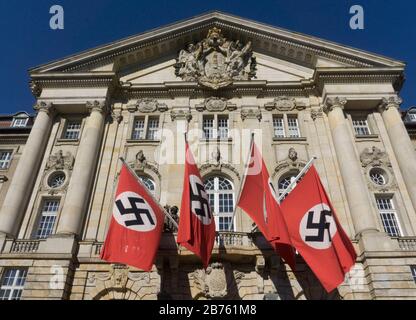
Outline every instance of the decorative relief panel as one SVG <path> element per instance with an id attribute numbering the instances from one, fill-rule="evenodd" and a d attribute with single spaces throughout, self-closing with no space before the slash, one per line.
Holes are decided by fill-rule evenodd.
<path id="1" fill-rule="evenodd" d="M 305 166 L 307 162 L 298 159 L 298 154 L 296 150 L 292 147 L 293 148 L 290 148 L 288 152 L 288 156 L 285 160 L 278 162 L 278 164 L 275 168 L 273 175 L 273 179 L 279 172 L 284 171 L 290 171 L 296 169 L 296 170 L 300 170 Z"/>
<path id="2" fill-rule="evenodd" d="M 223 98 L 215 97 L 211 97 L 206 99 L 203 103 L 196 105 L 196 110 L 201 112 L 206 110 L 212 112 L 222 112 L 226 110 L 230 111 L 237 110 L 237 105 L 233 104 L 227 102 L 227 99 Z"/>
<path id="3" fill-rule="evenodd" d="M 291 98 L 284 96 L 280 97 L 275 98 L 273 102 L 266 103 L 264 106 L 266 110 L 271 111 L 275 110 L 280 111 L 285 111 L 302 110 L 306 108 L 307 107 L 303 103 L 297 102 L 295 98 Z"/>
<path id="4" fill-rule="evenodd" d="M 155 99 L 147 98 L 143 98 L 138 100 L 137 101 L 137 102 L 133 104 L 128 105 L 127 108 L 129 112 L 134 112 L 138 111 L 142 113 L 151 113 L 157 111 L 164 112 L 168 110 L 168 108 L 166 104 L 161 104 Z"/>
<path id="5" fill-rule="evenodd" d="M 236 80 L 249 80 L 255 76 L 256 72 L 256 61 L 253 55 L 252 46 L 251 42 L 244 44 L 239 41 L 230 41 L 223 37 L 221 29 L 214 27 L 208 31 L 207 38 L 196 44 L 189 44 L 186 49 L 180 51 L 175 67 L 175 74 L 179 77 L 186 81 L 196 81 L 202 85 L 213 89 L 217 89 L 228 86 Z"/>
<path id="6" fill-rule="evenodd" d="M 61 192 L 65 192 L 69 184 L 70 177 L 72 172 L 75 159 L 73 155 L 69 152 L 66 152 L 64 156 L 62 149 L 54 154 L 50 155 L 45 168 L 45 172 L 43 182 L 41 188 L 42 191 L 48 191 L 48 193 L 52 195 Z"/>

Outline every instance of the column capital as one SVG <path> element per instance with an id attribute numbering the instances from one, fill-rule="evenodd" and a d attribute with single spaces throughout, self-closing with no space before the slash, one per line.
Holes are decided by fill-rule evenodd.
<path id="1" fill-rule="evenodd" d="M 55 111 L 55 110 L 54 106 L 52 102 L 40 101 L 39 100 L 33 108 L 38 112 L 45 112 L 49 115 L 53 115 Z"/>
<path id="2" fill-rule="evenodd" d="M 398 109 L 399 109 L 403 101 L 400 97 L 396 96 L 392 96 L 390 97 L 385 97 L 383 98 L 381 103 L 378 108 L 380 113 L 387 110 L 392 107 Z"/>
<path id="3" fill-rule="evenodd" d="M 327 98 L 325 102 L 323 107 L 323 111 L 326 113 L 328 113 L 334 109 L 334 108 L 338 107 L 342 109 L 344 109 L 345 104 L 347 103 L 347 99 L 344 97 L 335 97 L 331 98 Z"/>
<path id="4" fill-rule="evenodd" d="M 91 113 L 94 112 L 106 113 L 108 108 L 107 109 L 107 105 L 106 101 L 102 100 L 104 101 L 92 100 L 94 101 L 87 101 L 86 104 L 87 111 Z"/>

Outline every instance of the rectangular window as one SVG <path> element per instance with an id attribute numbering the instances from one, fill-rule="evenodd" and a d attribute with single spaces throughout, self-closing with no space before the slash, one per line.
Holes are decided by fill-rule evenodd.
<path id="1" fill-rule="evenodd" d="M 232 217 L 230 216 L 219 216 L 218 219 L 218 231 L 229 231 L 232 223 Z"/>
<path id="2" fill-rule="evenodd" d="M 11 160 L 12 152 L 10 151 L 0 151 L 0 169 L 4 170 L 9 168 Z"/>
<path id="3" fill-rule="evenodd" d="M 213 139 L 214 137 L 214 117 L 212 116 L 204 116 L 203 119 L 203 126 L 204 138 L 207 139 Z"/>
<path id="4" fill-rule="evenodd" d="M 60 202 L 57 200 L 48 200 L 43 203 L 41 215 L 38 227 L 36 234 L 36 239 L 44 239 L 48 237 L 53 232 L 56 220 Z"/>
<path id="5" fill-rule="evenodd" d="M 21 128 L 26 127 L 28 120 L 28 118 L 15 118 L 14 120 L 13 118 L 12 127 L 18 128 Z"/>
<path id="6" fill-rule="evenodd" d="M 143 118 L 138 118 L 134 120 L 134 124 L 133 128 L 132 139 L 137 140 L 139 140 L 144 139 L 145 127 L 145 119 Z"/>
<path id="7" fill-rule="evenodd" d="M 80 136 L 81 126 L 81 122 L 79 121 L 69 121 L 67 124 L 64 136 L 64 139 L 71 140 L 78 140 Z"/>
<path id="8" fill-rule="evenodd" d="M 229 135 L 229 123 L 228 116 L 224 115 L 220 115 L 222 116 L 218 116 L 218 138 L 221 139 L 228 139 Z"/>
<path id="9" fill-rule="evenodd" d="M 411 265 L 413 266 L 410 266 L 413 279 L 416 284 L 416 265 Z"/>
<path id="10" fill-rule="evenodd" d="M 27 269 L 6 269 L 2 278 L 0 290 L 0 300 L 20 300 L 24 287 L 26 279 L 27 273 Z"/>
<path id="11" fill-rule="evenodd" d="M 148 125 L 147 136 L 145 137 L 149 140 L 155 140 L 158 138 L 157 135 L 159 127 L 159 119 L 157 118 L 149 118 Z"/>
<path id="12" fill-rule="evenodd" d="M 377 206 L 383 225 L 385 231 L 389 236 L 394 237 L 398 237 L 402 236 L 402 234 L 397 216 L 396 211 L 394 207 L 393 201 L 391 198 L 378 197 L 376 200 Z"/>
<path id="13" fill-rule="evenodd" d="M 277 138 L 284 138 L 285 136 L 284 121 L 282 117 L 275 116 L 273 117 L 273 121 L 274 137 Z"/>
<path id="14" fill-rule="evenodd" d="M 296 117 L 290 116 L 292 117 L 288 117 L 288 129 L 289 137 L 296 138 L 300 137 L 300 133 L 299 129 L 298 120 Z"/>
<path id="15" fill-rule="evenodd" d="M 367 120 L 359 119 L 353 119 L 352 121 L 354 130 L 356 135 L 359 136 L 364 136 L 372 134 L 371 133 L 368 124 Z"/>

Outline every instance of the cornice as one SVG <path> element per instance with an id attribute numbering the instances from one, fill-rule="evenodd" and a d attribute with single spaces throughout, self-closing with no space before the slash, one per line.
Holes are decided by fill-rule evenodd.
<path id="1" fill-rule="evenodd" d="M 75 70 L 82 70 L 95 64 L 101 64 L 105 61 L 111 61 L 118 57 L 123 56 L 135 58 L 135 51 L 148 47 L 152 47 L 161 54 L 164 44 L 167 50 L 177 50 L 178 46 L 183 45 L 187 42 L 195 41 L 203 31 L 214 26 L 219 27 L 232 34 L 238 33 L 243 37 L 254 38 L 254 46 L 255 50 L 275 53 L 281 56 L 311 65 L 313 65 L 317 55 L 358 67 L 383 66 L 405 66 L 402 62 L 325 40 L 242 18 L 217 12 L 206 14 L 152 30 L 83 52 L 68 57 L 30 70 L 34 72 L 44 72 L 55 70 L 67 72 Z"/>

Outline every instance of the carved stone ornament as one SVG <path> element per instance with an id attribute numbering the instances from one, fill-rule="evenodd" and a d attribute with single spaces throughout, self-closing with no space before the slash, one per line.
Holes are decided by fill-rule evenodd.
<path id="1" fill-rule="evenodd" d="M 282 111 L 291 111 L 297 109 L 297 110 L 301 110 L 306 108 L 306 106 L 297 103 L 295 98 L 291 98 L 284 96 L 280 97 L 275 98 L 273 102 L 267 103 L 265 105 L 265 109 L 269 111 L 275 110 Z"/>
<path id="2" fill-rule="evenodd" d="M 247 119 L 252 119 L 257 118 L 260 122 L 262 118 L 262 114 L 260 109 L 258 108 L 256 109 L 242 109 L 241 112 L 241 118 L 243 121 Z"/>
<path id="3" fill-rule="evenodd" d="M 380 111 L 383 111 L 388 109 L 391 107 L 399 109 L 403 101 L 400 97 L 394 96 L 387 98 L 383 98 L 381 103 L 379 107 Z"/>
<path id="4" fill-rule="evenodd" d="M 127 109 L 131 112 L 139 111 L 143 113 L 149 113 L 157 111 L 164 112 L 168 109 L 167 105 L 165 104 L 161 104 L 155 99 L 147 98 L 143 98 L 141 99 L 140 99 L 135 103 L 128 106 Z"/>
<path id="5" fill-rule="evenodd" d="M 135 171 L 143 172 L 147 170 L 149 170 L 156 174 L 159 179 L 161 178 L 160 172 L 158 170 L 156 165 L 151 163 L 147 161 L 146 157 L 144 154 L 143 150 L 139 150 L 139 151 L 136 155 L 135 160 L 129 163 L 129 166 Z"/>
<path id="6" fill-rule="evenodd" d="M 87 101 L 86 103 L 86 107 L 89 112 L 96 112 L 105 113 L 107 110 L 107 106 L 106 101 L 101 101 L 95 100 L 93 101 Z"/>
<path id="7" fill-rule="evenodd" d="M 135 282 L 139 281 L 143 281 L 147 284 L 150 284 L 150 273 L 146 272 L 129 272 L 129 267 L 122 265 L 112 264 L 109 272 L 103 273 L 91 273 L 88 278 L 88 285 L 97 285 L 97 281 L 101 282 L 105 282 L 105 287 L 108 288 L 125 290 L 127 285 L 128 280 Z"/>
<path id="8" fill-rule="evenodd" d="M 188 121 L 188 122 L 192 120 L 192 116 L 191 111 L 187 110 L 172 110 L 170 116 L 171 114 L 171 119 L 172 121 L 179 120 L 184 120 Z"/>
<path id="9" fill-rule="evenodd" d="M 293 147 L 289 149 L 287 158 L 285 160 L 278 162 L 278 164 L 275 168 L 273 175 L 273 178 L 279 173 L 284 170 L 288 171 L 293 170 L 301 170 L 306 164 L 306 162 L 304 161 L 299 160 L 297 151 L 296 151 Z"/>
<path id="10" fill-rule="evenodd" d="M 311 112 L 310 110 L 312 120 L 314 121 L 318 118 L 324 117 L 323 116 L 323 108 L 314 108 L 316 109 L 311 109 Z"/>
<path id="11" fill-rule="evenodd" d="M 64 156 L 62 150 L 59 150 L 59 151 L 52 155 L 50 155 L 48 161 L 46 165 L 46 170 L 52 169 L 59 170 L 72 170 L 73 168 L 74 163 L 75 159 L 73 155 L 69 152 L 67 152 Z"/>
<path id="12" fill-rule="evenodd" d="M 238 288 L 232 287 L 236 285 L 234 284 L 239 284 L 244 276 L 244 273 L 236 271 L 232 272 L 233 273 L 228 278 L 226 274 L 226 269 L 231 270 L 230 265 L 217 262 L 215 262 L 210 264 L 206 270 L 200 269 L 195 271 L 191 276 L 194 281 L 195 285 L 201 290 L 201 294 L 207 298 L 216 299 L 225 297 L 230 294 L 234 289 L 234 291 Z M 231 276 L 235 278 L 231 279 L 230 280 Z"/>
<path id="13" fill-rule="evenodd" d="M 38 101 L 36 105 L 34 106 L 34 110 L 35 110 L 39 112 L 45 112 L 48 114 L 52 114 L 54 111 L 54 107 L 52 102 Z"/>
<path id="14" fill-rule="evenodd" d="M 374 146 L 371 149 L 367 148 L 362 151 L 360 155 L 360 160 L 363 167 L 366 167 L 370 165 L 374 167 L 378 167 L 383 165 L 390 166 L 391 166 L 391 164 L 389 160 L 388 155 L 385 151 L 382 151 L 378 148 Z"/>
<path id="15" fill-rule="evenodd" d="M 196 105 L 196 110 L 198 111 L 202 111 L 206 110 L 212 112 L 221 112 L 226 110 L 227 109 L 228 111 L 232 111 L 237 109 L 237 106 L 233 104 L 228 103 L 227 100 L 228 99 L 216 97 L 211 97 L 206 99 L 203 103 Z"/>
<path id="16" fill-rule="evenodd" d="M 3 175 L 0 175 L 0 183 L 3 183 L 8 181 L 8 180 L 7 176 Z"/>
<path id="17" fill-rule="evenodd" d="M 39 97 L 40 96 L 42 92 L 42 88 L 39 85 L 39 84 L 34 81 L 31 81 L 30 84 L 30 88 L 32 93 L 35 97 Z"/>
<path id="18" fill-rule="evenodd" d="M 175 67 L 175 75 L 186 81 L 196 81 L 202 85 L 213 89 L 217 89 L 228 86 L 235 80 L 249 80 L 255 76 L 256 70 L 256 61 L 253 55 L 252 46 L 251 42 L 244 44 L 239 41 L 228 41 L 222 34 L 221 29 L 214 27 L 208 31 L 207 38 L 196 44 L 188 44 L 187 48 L 180 51 Z"/>
<path id="19" fill-rule="evenodd" d="M 344 109 L 345 104 L 347 103 L 347 99 L 342 97 L 335 97 L 333 98 L 328 98 L 323 108 L 323 110 L 326 114 L 327 113 L 331 111 L 336 107 L 341 107 L 339 108 Z"/>

